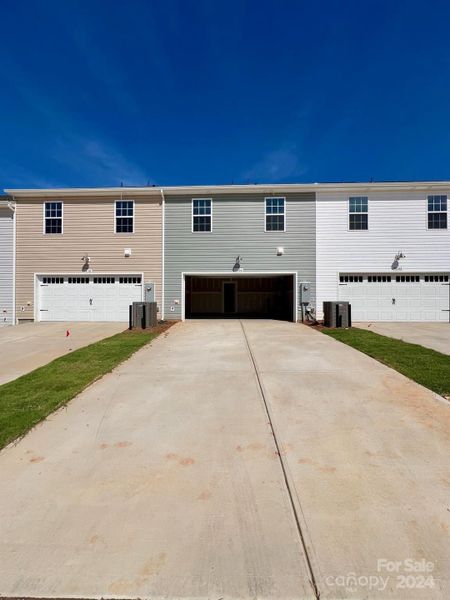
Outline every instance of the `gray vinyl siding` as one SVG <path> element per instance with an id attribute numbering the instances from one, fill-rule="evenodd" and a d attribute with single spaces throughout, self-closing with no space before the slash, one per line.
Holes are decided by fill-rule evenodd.
<path id="1" fill-rule="evenodd" d="M 312 303 L 315 297 L 315 193 L 273 194 L 251 193 L 212 195 L 204 194 L 172 196 L 166 196 L 165 209 L 165 319 L 178 319 L 182 318 L 182 299 L 181 274 L 185 272 L 232 271 L 237 255 L 243 256 L 242 266 L 245 272 L 270 272 L 287 271 L 298 272 L 298 280 L 311 281 Z M 271 196 L 282 196 L 286 198 L 286 232 L 265 232 L 265 198 Z M 192 233 L 192 201 L 194 197 L 212 198 L 213 230 L 209 233 Z M 277 256 L 276 247 L 284 247 L 284 256 Z"/>
<path id="2" fill-rule="evenodd" d="M 10 210 L 6 208 L 0 207 L 0 326 L 13 324 L 13 297 L 14 275 L 14 213 Z"/>

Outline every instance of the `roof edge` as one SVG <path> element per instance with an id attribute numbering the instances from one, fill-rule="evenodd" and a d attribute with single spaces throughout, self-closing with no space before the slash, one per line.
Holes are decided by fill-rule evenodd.
<path id="1" fill-rule="evenodd" d="M 30 198 L 78 197 L 121 195 L 134 196 L 160 196 L 162 190 L 165 196 L 184 194 L 235 193 L 252 193 L 256 192 L 269 193 L 347 191 L 364 191 L 375 190 L 384 191 L 407 190 L 429 190 L 450 188 L 450 181 L 444 181 L 372 182 L 307 183 L 279 184 L 229 185 L 170 186 L 146 187 L 70 188 L 24 189 L 4 189 L 5 193 L 16 198 L 26 197 Z"/>

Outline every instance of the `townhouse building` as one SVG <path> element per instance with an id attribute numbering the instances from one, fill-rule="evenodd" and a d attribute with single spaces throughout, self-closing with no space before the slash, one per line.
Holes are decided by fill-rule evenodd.
<path id="1" fill-rule="evenodd" d="M 448 227 L 448 182 L 401 182 L 393 183 L 319 185 L 316 195 L 316 230 L 317 260 L 316 267 L 318 316 L 321 317 L 322 301 L 335 299 L 351 301 L 353 321 L 436 321 L 449 322 L 450 316 L 449 276 L 450 272 L 450 231 Z"/>
<path id="2" fill-rule="evenodd" d="M 165 189 L 164 232 L 164 313 L 168 319 L 181 319 L 193 317 L 268 317 L 296 321 L 299 314 L 298 286 L 301 281 L 309 281 L 312 304 L 315 297 L 315 196 L 313 192 L 294 189 L 289 186 L 222 186 L 212 187 Z"/>
<path id="3" fill-rule="evenodd" d="M 305 314 L 302 300 L 309 300 L 308 309 L 320 319 L 324 300 L 348 300 L 352 305 L 353 321 L 450 321 L 450 233 L 448 227 L 448 196 L 450 182 L 398 182 L 394 183 L 362 183 L 168 187 L 25 190 L 8 190 L 0 207 L 2 273 L 0 294 L 3 323 L 46 321 L 127 321 L 129 304 L 136 300 L 156 300 L 161 319 L 257 317 L 297 321 Z"/>
<path id="4" fill-rule="evenodd" d="M 15 303 L 17 322 L 36 321 L 127 321 L 129 303 L 147 298 L 161 303 L 162 283 L 162 202 L 160 190 L 149 188 L 131 189 L 104 189 L 9 190 L 9 196 L 16 208 L 15 257 Z"/>

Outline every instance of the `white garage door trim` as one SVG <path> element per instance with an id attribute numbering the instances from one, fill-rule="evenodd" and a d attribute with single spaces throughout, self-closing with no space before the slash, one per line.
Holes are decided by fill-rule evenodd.
<path id="1" fill-rule="evenodd" d="M 276 276 L 289 275 L 294 277 L 294 297 L 293 318 L 296 323 L 298 319 L 298 273 L 294 271 L 233 271 L 197 271 L 193 272 L 181 272 L 181 300 L 182 306 L 181 317 L 184 322 L 185 318 L 185 280 L 186 276 L 222 276 L 231 277 L 262 276 Z"/>
<path id="2" fill-rule="evenodd" d="M 102 297 L 101 290 L 109 290 L 116 296 L 123 290 L 129 290 L 129 302 L 136 300 L 142 301 L 144 296 L 144 276 L 143 272 L 116 272 L 42 272 L 34 274 L 34 317 L 35 321 L 44 321 L 71 320 L 69 313 L 66 318 L 61 319 L 57 318 L 53 319 L 44 317 L 43 310 L 49 311 L 42 307 L 42 298 L 43 278 L 60 278 L 64 279 L 63 288 L 63 292 L 70 288 L 78 292 L 85 289 L 95 293 L 95 297 L 89 293 L 95 304 L 95 298 L 105 301 L 115 301 L 111 294 L 106 294 Z M 99 311 L 100 315 L 95 313 L 95 308 L 90 315 L 86 311 L 86 319 L 80 319 L 78 314 L 75 320 L 98 321 L 127 321 L 128 317 L 121 315 L 117 312 L 115 315 L 110 313 L 110 309 L 104 309 L 106 312 Z M 73 283 L 69 283 L 69 278 L 89 278 L 89 284 Z M 129 278 L 127 277 L 140 278 L 140 283 L 120 283 L 120 278 Z M 94 283 L 94 278 L 103 278 L 114 279 L 114 283 Z M 84 285 L 89 286 L 84 289 Z M 135 288 L 139 287 L 139 291 Z"/>
<path id="3" fill-rule="evenodd" d="M 338 299 L 344 301 L 349 301 L 352 305 L 352 320 L 356 321 L 445 322 L 450 322 L 450 275 L 446 272 L 364 272 L 352 272 L 346 271 L 338 274 Z"/>

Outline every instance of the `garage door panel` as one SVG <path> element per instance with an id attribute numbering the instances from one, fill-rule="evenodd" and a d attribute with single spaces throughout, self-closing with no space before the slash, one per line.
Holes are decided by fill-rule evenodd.
<path id="1" fill-rule="evenodd" d="M 430 275 L 421 274 L 417 275 L 359 274 L 340 274 L 339 279 L 339 299 L 349 301 L 352 306 L 352 317 L 354 321 L 436 321 L 449 322 L 449 286 L 444 282 L 448 280 L 448 274 Z"/>
<path id="2" fill-rule="evenodd" d="M 38 305 L 39 321 L 128 321 L 129 305 L 134 301 L 140 301 L 142 297 L 142 284 L 120 283 L 119 276 L 109 276 L 105 277 L 97 276 L 70 277 L 62 276 L 42 276 L 38 278 Z"/>

